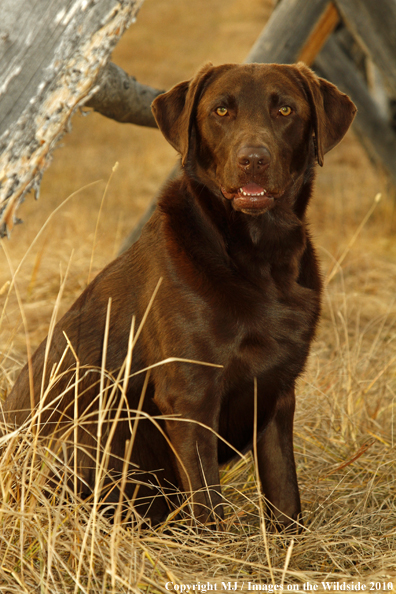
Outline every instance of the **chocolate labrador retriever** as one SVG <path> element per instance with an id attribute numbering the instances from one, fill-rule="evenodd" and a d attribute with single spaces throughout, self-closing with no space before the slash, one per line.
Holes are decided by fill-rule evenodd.
<path id="1" fill-rule="evenodd" d="M 344 137 L 357 110 L 348 97 L 303 65 L 229 65 L 206 66 L 192 80 L 180 83 L 154 101 L 153 111 L 162 134 L 181 155 L 183 173 L 166 188 L 139 241 L 109 265 L 92 282 L 56 326 L 50 344 L 44 341 L 21 373 L 4 406 L 10 424 L 22 425 L 39 405 L 38 421 L 42 435 L 62 438 L 69 446 L 71 464 L 77 427 L 79 480 L 82 493 L 91 491 L 97 479 L 97 440 L 108 447 L 107 474 L 102 486 L 108 500 L 118 500 L 118 489 L 109 483 L 121 476 L 128 443 L 134 431 L 125 494 L 152 523 L 160 522 L 178 502 L 177 488 L 188 495 L 194 517 L 202 523 L 224 516 L 218 467 L 251 447 L 256 434 L 258 467 L 263 490 L 275 520 L 283 527 L 294 523 L 301 511 L 293 450 L 293 419 L 295 404 L 295 383 L 304 368 L 320 314 L 321 281 L 317 261 L 307 227 L 306 212 L 313 185 L 315 164 Z M 139 327 L 158 284 L 162 280 L 135 344 L 128 382 L 118 381 L 119 390 L 111 390 L 111 377 L 124 373 L 132 318 Z M 138 372 L 152 366 L 149 378 Z M 104 363 L 108 372 L 104 378 L 99 369 Z M 77 394 L 76 387 L 76 359 L 79 363 Z M 99 402 L 102 422 L 97 421 Z"/>

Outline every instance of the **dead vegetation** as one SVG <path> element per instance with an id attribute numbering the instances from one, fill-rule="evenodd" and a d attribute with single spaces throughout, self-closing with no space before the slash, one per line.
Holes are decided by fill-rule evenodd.
<path id="1" fill-rule="evenodd" d="M 324 169 L 319 171 L 310 217 L 326 283 L 322 320 L 306 372 L 299 382 L 295 431 L 295 445 L 305 527 L 300 536 L 264 533 L 253 462 L 251 456 L 222 471 L 223 490 L 228 503 L 223 532 L 204 531 L 198 534 L 184 525 L 170 521 L 154 530 L 145 529 L 136 518 L 132 509 L 111 519 L 94 494 L 90 500 L 81 501 L 65 478 L 74 472 L 65 467 L 62 446 L 54 457 L 29 427 L 5 436 L 0 463 L 0 593 L 29 593 L 180 592 L 183 583 L 204 592 L 208 582 L 220 592 L 236 586 L 249 591 L 249 583 L 271 591 L 271 584 L 307 589 L 308 582 L 324 590 L 322 582 L 366 585 L 382 592 L 396 586 L 396 372 L 396 257 L 394 196 L 382 174 L 371 165 L 351 133 L 340 146 L 326 157 Z M 58 318 L 86 285 L 88 279 L 116 254 L 121 242 L 172 165 L 176 156 L 155 130 L 131 129 L 93 115 L 76 121 L 73 133 L 68 137 L 44 180 L 42 201 L 37 205 L 31 199 L 25 204 L 25 226 L 15 229 L 11 240 L 0 244 L 0 394 L 6 396 L 30 349 L 34 349 L 47 333 L 61 287 Z M 216 0 L 213 15 L 208 0 L 191 9 L 192 3 L 176 0 L 172 9 L 160 1 L 147 0 L 136 24 L 124 38 L 114 60 L 149 84 L 166 87 L 188 76 L 206 59 L 216 62 L 243 60 L 268 15 L 270 7 L 258 0 L 251 2 Z M 44 494 L 43 486 L 50 470 L 61 476 L 60 487 L 50 496 Z M 105 187 L 111 174 L 112 178 L 96 225 Z M 137 56 L 134 48 L 144 43 L 145 55 Z M 382 200 L 373 207 L 376 193 L 382 192 Z M 121 166 L 110 174 L 116 160 Z M 174 38 L 167 39 L 167 24 Z M 188 50 L 195 39 L 198 48 Z M 53 211 L 74 192 L 62 207 Z M 204 7 L 209 11 L 204 24 Z"/>

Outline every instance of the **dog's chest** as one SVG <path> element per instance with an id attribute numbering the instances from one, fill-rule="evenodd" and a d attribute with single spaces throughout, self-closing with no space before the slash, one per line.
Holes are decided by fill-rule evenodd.
<path id="1" fill-rule="evenodd" d="M 279 394 L 292 388 L 297 378 L 304 368 L 315 327 L 319 306 L 319 300 L 316 292 L 293 282 L 281 285 L 268 278 L 262 286 L 257 288 L 257 294 L 251 293 L 251 301 L 245 296 L 245 306 L 242 310 L 235 307 L 233 299 L 224 298 L 223 316 L 218 312 L 217 320 L 213 319 L 214 333 L 218 338 L 217 349 L 217 356 L 222 355 L 223 368 L 220 381 L 221 404 L 219 433 L 238 449 L 242 450 L 250 444 L 254 413 L 254 381 L 257 380 L 258 427 L 263 427 L 270 418 Z M 219 459 L 221 463 L 226 462 L 233 454 L 223 445 L 219 445 Z M 231 312 L 234 304 L 234 316 Z M 235 291 L 233 297 L 238 296 Z"/>
<path id="2" fill-rule="evenodd" d="M 280 284 L 269 274 L 254 286 L 248 286 L 242 282 L 232 290 L 224 291 L 222 304 L 212 313 L 213 343 L 224 366 L 224 375 L 231 378 L 239 374 L 248 377 L 262 376 L 274 369 L 289 370 L 291 374 L 298 375 L 304 364 L 315 327 L 318 310 L 318 299 L 314 291 L 300 285 L 295 281 L 287 279 Z"/>

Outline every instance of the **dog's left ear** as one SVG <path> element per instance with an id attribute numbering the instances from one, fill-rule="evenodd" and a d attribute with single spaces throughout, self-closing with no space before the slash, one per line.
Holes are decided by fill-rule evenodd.
<path id="1" fill-rule="evenodd" d="M 159 128 L 168 142 L 181 154 L 182 160 L 182 165 L 184 165 L 188 154 L 193 117 L 198 100 L 205 83 L 210 76 L 213 70 L 213 66 L 209 63 L 202 68 L 193 79 L 179 83 L 167 92 L 158 96 L 153 102 L 151 107 L 155 118 Z"/>
<path id="2" fill-rule="evenodd" d="M 296 66 L 302 78 L 305 89 L 307 93 L 313 115 L 317 157 L 318 164 L 322 167 L 324 155 L 339 143 L 349 128 L 356 114 L 357 108 L 347 95 L 339 91 L 336 86 L 322 78 L 316 76 L 314 72 L 303 63 L 299 62 Z"/>

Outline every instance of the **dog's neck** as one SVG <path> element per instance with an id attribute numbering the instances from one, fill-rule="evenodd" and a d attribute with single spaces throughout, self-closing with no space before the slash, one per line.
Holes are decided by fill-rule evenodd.
<path id="1" fill-rule="evenodd" d="M 213 183 L 204 184 L 187 170 L 181 178 L 181 188 L 186 187 L 186 193 L 193 202 L 190 208 L 195 208 L 205 221 L 215 228 L 232 243 L 239 244 L 250 244 L 260 250 L 273 246 L 282 250 L 282 244 L 290 234 L 295 235 L 295 231 L 305 226 L 305 217 L 308 204 L 311 196 L 314 179 L 314 167 L 310 165 L 302 175 L 295 179 L 282 197 L 278 200 L 274 208 L 262 214 L 255 215 L 233 210 L 231 201 L 224 198 L 218 185 Z"/>
<path id="2" fill-rule="evenodd" d="M 305 212 L 311 194 L 313 179 L 313 174 L 306 175 L 299 180 L 297 198 L 292 205 L 286 199 L 278 208 L 263 214 L 256 216 L 234 211 L 231 204 L 221 196 L 220 191 L 216 194 L 205 185 L 193 179 L 185 171 L 178 179 L 171 183 L 170 189 L 165 198 L 159 200 L 159 209 L 166 218 L 166 224 L 172 227 L 173 233 L 185 250 L 198 263 L 203 267 L 209 262 L 241 270 L 250 270 L 253 275 L 266 268 L 290 268 L 291 274 L 295 275 L 306 244 L 306 233 Z"/>

